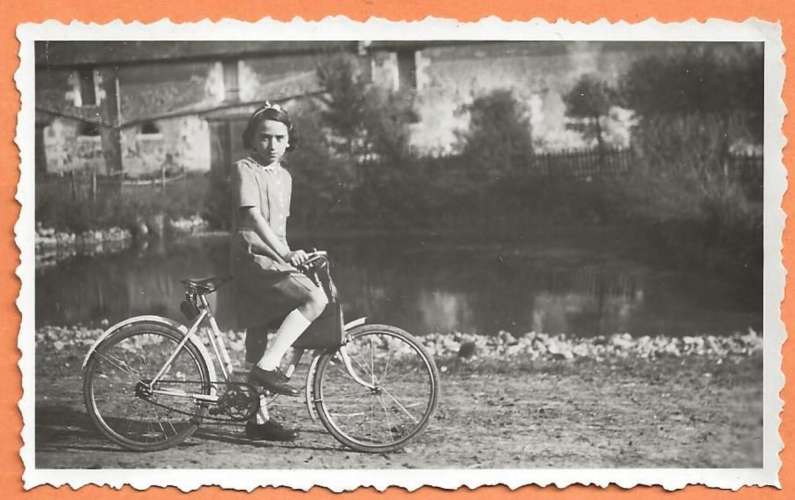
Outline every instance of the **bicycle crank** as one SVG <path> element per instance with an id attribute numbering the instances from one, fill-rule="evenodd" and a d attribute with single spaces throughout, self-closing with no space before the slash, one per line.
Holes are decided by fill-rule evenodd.
<path id="1" fill-rule="evenodd" d="M 153 388 L 148 380 L 142 380 L 137 383 L 134 391 L 136 397 L 156 406 L 181 414 L 198 417 L 208 420 L 221 422 L 230 420 L 236 422 L 245 421 L 253 417 L 260 407 L 260 397 L 254 386 L 247 383 L 235 382 L 215 382 L 211 384 L 219 395 L 207 394 L 182 390 L 177 387 L 181 384 L 195 388 L 205 383 L 201 381 L 171 380 L 160 380 Z M 196 404 L 198 409 L 195 413 L 172 407 L 161 401 L 166 398 L 181 399 L 192 399 Z M 203 414 L 206 408 L 209 415 Z"/>

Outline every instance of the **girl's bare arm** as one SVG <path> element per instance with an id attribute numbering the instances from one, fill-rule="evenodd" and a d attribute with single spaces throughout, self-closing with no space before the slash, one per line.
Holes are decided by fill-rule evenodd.
<path id="1" fill-rule="evenodd" d="M 256 207 L 247 206 L 239 208 L 241 217 L 248 221 L 253 222 L 253 228 L 257 234 L 267 246 L 266 251 L 270 251 L 274 259 L 280 261 L 285 261 L 289 260 L 291 251 L 289 247 L 282 242 L 274 232 L 265 219 Z"/>

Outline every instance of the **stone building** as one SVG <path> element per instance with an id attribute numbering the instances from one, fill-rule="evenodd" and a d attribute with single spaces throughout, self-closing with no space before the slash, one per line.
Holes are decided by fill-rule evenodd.
<path id="1" fill-rule="evenodd" d="M 419 122 L 412 126 L 412 144 L 420 153 L 445 154 L 455 149 L 455 130 L 467 127 L 467 116 L 458 110 L 477 95 L 498 88 L 511 88 L 525 106 L 538 147 L 551 150 L 587 146 L 576 132 L 567 129 L 562 96 L 583 73 L 595 73 L 613 82 L 636 57 L 660 49 L 656 44 L 569 42 L 133 42 L 58 42 L 39 42 L 36 47 L 36 171 L 56 174 L 86 168 L 100 175 L 133 178 L 185 171 L 204 171 L 228 166 L 241 152 L 240 133 L 250 112 L 265 99 L 290 105 L 293 101 L 310 98 L 322 92 L 316 77 L 316 65 L 334 53 L 345 52 L 358 56 L 363 71 L 373 84 L 392 89 L 415 90 Z M 609 141 L 620 146 L 628 141 L 627 115 L 617 108 L 610 118 Z"/>

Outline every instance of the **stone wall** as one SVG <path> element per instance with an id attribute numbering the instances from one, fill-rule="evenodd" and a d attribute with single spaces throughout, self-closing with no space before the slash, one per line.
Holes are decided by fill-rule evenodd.
<path id="1" fill-rule="evenodd" d="M 120 95 L 119 123 L 123 126 L 121 134 L 123 172 L 132 177 L 158 172 L 164 165 L 191 170 L 208 170 L 210 165 L 210 140 L 207 122 L 191 111 L 222 103 L 224 95 L 220 64 L 198 63 L 179 63 L 166 65 L 121 67 L 118 72 Z M 54 112 L 42 133 L 48 173 L 61 173 L 76 169 L 94 170 L 102 176 L 108 173 L 102 153 L 102 145 L 95 122 L 99 127 L 115 125 L 102 115 L 101 101 L 106 97 L 98 91 L 95 105 L 87 105 L 78 96 L 80 92 L 76 71 L 59 69 L 40 69 L 37 73 L 37 107 Z M 95 81 L 102 76 L 94 72 Z"/>
<path id="2" fill-rule="evenodd" d="M 315 73 L 317 58 L 311 55 L 243 59 L 236 62 L 238 74 L 238 92 L 230 94 L 229 83 L 224 81 L 224 62 L 199 62 L 121 67 L 118 71 L 120 95 L 120 113 L 123 171 L 128 178 L 156 174 L 163 168 L 177 168 L 196 171 L 208 171 L 211 166 L 211 132 L 205 113 L 234 106 L 235 101 L 245 102 L 283 99 L 287 97 L 319 91 Z M 90 124 L 113 125 L 102 116 L 100 103 L 104 96 L 98 90 L 96 105 L 81 103 L 77 71 L 40 68 L 37 73 L 37 108 L 51 112 L 37 115 L 47 120 L 42 133 L 47 173 L 62 173 L 77 169 L 93 170 L 102 176 L 108 173 L 97 128 Z M 95 80 L 102 76 L 95 72 Z"/>
<path id="3" fill-rule="evenodd" d="M 143 126 L 138 125 L 122 129 L 122 162 L 125 175 L 132 178 L 159 173 L 163 167 L 169 170 L 208 171 L 210 167 L 210 135 L 207 121 L 194 114 L 182 117 L 152 121 L 149 125 L 158 129 L 158 133 L 143 133 Z M 101 142 L 99 135 L 81 135 L 85 130 L 84 125 L 71 119 L 55 118 L 44 128 L 43 139 L 48 173 L 62 174 L 72 170 L 84 170 L 95 171 L 99 175 L 108 175 Z"/>

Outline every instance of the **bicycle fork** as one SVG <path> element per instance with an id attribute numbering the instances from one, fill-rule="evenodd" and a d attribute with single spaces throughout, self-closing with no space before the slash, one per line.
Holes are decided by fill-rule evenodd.
<path id="1" fill-rule="evenodd" d="M 310 365 L 307 373 L 307 377 L 305 389 L 305 399 L 308 412 L 313 421 L 317 421 L 317 416 L 315 404 L 321 402 L 322 398 L 318 397 L 314 392 L 313 382 L 320 356 L 315 356 Z M 335 355 L 342 363 L 346 371 L 355 382 L 372 391 L 377 391 L 378 387 L 372 383 L 368 382 L 360 377 L 355 368 L 345 345 L 340 347 Z"/>

